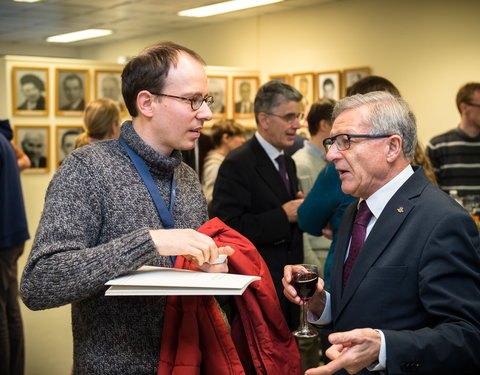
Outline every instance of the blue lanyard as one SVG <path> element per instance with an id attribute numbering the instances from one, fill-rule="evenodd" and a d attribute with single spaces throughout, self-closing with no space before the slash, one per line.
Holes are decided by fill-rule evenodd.
<path id="1" fill-rule="evenodd" d="M 174 220 L 172 212 L 175 199 L 176 182 L 174 176 L 172 178 L 170 196 L 170 204 L 168 210 L 157 186 L 156 187 L 151 174 L 144 160 L 130 148 L 121 136 L 119 140 L 122 146 L 127 152 L 141 178 L 148 190 L 152 198 L 155 205 L 163 226 L 166 229 L 171 229 L 175 228 Z M 173 264 L 175 264 L 176 257 L 171 257 Z"/>

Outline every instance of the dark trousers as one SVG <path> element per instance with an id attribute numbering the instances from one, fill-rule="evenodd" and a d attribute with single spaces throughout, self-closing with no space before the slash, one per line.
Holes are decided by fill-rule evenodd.
<path id="1" fill-rule="evenodd" d="M 24 375 L 24 343 L 23 328 L 18 298 L 19 296 L 17 274 L 17 260 L 23 252 L 24 247 L 24 243 L 6 248 L 0 248 L 0 375 Z"/>

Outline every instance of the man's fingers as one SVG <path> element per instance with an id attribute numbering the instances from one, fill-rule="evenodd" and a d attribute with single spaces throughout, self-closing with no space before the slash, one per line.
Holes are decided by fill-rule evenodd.
<path id="1" fill-rule="evenodd" d="M 305 374 L 306 375 L 331 375 L 338 371 L 342 369 L 343 367 L 341 359 L 336 359 L 338 360 L 334 360 L 323 366 L 307 370 Z"/>

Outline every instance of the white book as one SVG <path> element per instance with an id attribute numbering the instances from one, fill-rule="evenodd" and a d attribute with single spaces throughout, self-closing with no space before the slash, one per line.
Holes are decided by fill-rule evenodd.
<path id="1" fill-rule="evenodd" d="M 105 293 L 106 296 L 133 296 L 137 295 L 144 296 L 167 295 L 241 295 L 245 290 L 253 281 L 260 280 L 260 276 L 254 276 L 223 273 L 214 273 L 200 272 L 181 269 L 148 266 L 144 266 L 133 272 L 119 277 L 106 282 L 110 287 Z"/>

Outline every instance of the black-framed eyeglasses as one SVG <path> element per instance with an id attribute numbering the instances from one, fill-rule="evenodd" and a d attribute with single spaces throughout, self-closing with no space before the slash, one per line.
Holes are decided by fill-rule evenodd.
<path id="1" fill-rule="evenodd" d="M 480 108 L 480 104 L 470 103 L 471 102 L 466 102 L 466 104 L 474 107 Z"/>
<path id="2" fill-rule="evenodd" d="M 153 95 L 166 97 L 178 99 L 183 101 L 187 101 L 190 102 L 191 107 L 193 111 L 199 110 L 202 105 L 204 101 L 209 106 L 211 106 L 214 102 L 214 98 L 210 95 L 208 95 L 208 94 L 204 96 L 200 94 L 196 94 L 190 97 L 183 97 L 166 94 L 161 93 L 157 94 L 152 92 Z"/>
<path id="3" fill-rule="evenodd" d="M 351 138 L 365 138 L 370 139 L 387 138 L 392 135 L 379 135 L 357 134 L 347 134 L 343 133 L 335 136 L 327 138 L 323 140 L 323 144 L 327 152 L 334 143 L 339 151 L 344 151 L 349 149 L 351 144 Z"/>
<path id="4" fill-rule="evenodd" d="M 291 123 L 296 120 L 301 121 L 302 121 L 304 117 L 304 113 L 289 113 L 284 115 L 280 115 L 272 113 L 268 113 L 266 112 L 267 115 L 275 116 L 280 118 L 289 123 Z"/>

